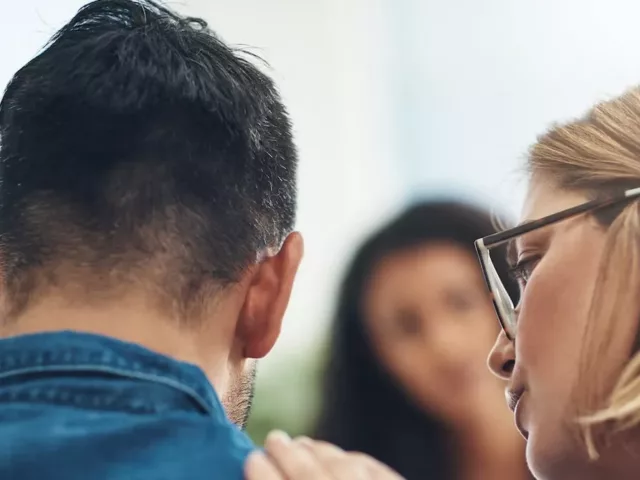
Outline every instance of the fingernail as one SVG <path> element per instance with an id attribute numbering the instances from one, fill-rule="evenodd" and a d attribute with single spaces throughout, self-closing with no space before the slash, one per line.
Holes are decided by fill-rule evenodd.
<path id="1" fill-rule="evenodd" d="M 267 437 L 267 442 L 278 442 L 283 444 L 287 444 L 291 442 L 291 440 L 290 436 L 286 433 L 280 430 L 275 430 L 271 432 L 270 432 Z"/>
<path id="2" fill-rule="evenodd" d="M 310 438 L 306 436 L 300 436 L 295 438 L 295 441 L 300 443 L 303 445 L 308 446 L 312 446 L 313 444 L 313 440 Z"/>
<path id="3" fill-rule="evenodd" d="M 264 453 L 260 451 L 254 451 L 249 455 L 247 459 L 247 463 L 264 464 L 262 463 L 266 462 L 266 457 Z"/>
<path id="4" fill-rule="evenodd" d="M 247 472 L 252 472 L 256 469 L 258 469 L 254 471 L 260 471 L 268 465 L 268 461 L 264 453 L 260 451 L 256 451 L 251 453 L 247 459 L 245 464 L 245 468 Z"/>

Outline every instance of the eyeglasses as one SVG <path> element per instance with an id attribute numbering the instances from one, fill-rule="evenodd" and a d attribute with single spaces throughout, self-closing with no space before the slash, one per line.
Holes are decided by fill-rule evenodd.
<path id="1" fill-rule="evenodd" d="M 476 240 L 475 245 L 486 282 L 491 294 L 495 310 L 502 328 L 509 339 L 513 342 L 516 334 L 517 314 L 513 299 L 510 296 L 491 259 L 490 251 L 509 242 L 518 237 L 533 231 L 577 216 L 585 213 L 592 212 L 627 202 L 640 197 L 640 187 L 624 191 L 621 195 L 602 200 L 594 200 L 521 225 L 511 229 L 496 233 L 480 239 Z"/>

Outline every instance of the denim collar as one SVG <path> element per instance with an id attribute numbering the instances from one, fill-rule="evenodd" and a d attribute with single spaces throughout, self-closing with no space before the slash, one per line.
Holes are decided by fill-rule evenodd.
<path id="1" fill-rule="evenodd" d="M 58 331 L 33 334 L 0 339 L 0 381 L 13 377 L 37 373 L 76 372 L 95 372 L 159 383 L 181 391 L 192 399 L 203 413 L 218 418 L 226 418 L 223 408 L 212 386 L 202 371 L 196 366 L 169 358 L 135 344 L 125 342 L 109 337 L 71 331 Z"/>

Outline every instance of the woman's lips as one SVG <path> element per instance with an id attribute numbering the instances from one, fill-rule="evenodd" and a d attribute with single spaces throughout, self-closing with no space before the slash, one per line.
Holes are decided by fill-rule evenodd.
<path id="1" fill-rule="evenodd" d="M 525 393 L 524 387 L 519 389 L 507 389 L 506 394 L 507 403 L 511 411 L 514 412 L 514 418 L 516 426 L 521 435 L 526 439 L 528 438 L 528 431 L 524 428 L 523 423 L 523 402 L 522 402 L 524 391 Z"/>
<path id="2" fill-rule="evenodd" d="M 516 427 L 520 434 L 527 440 L 529 435 L 528 431 L 524 428 L 523 423 L 523 406 L 522 395 L 517 401 L 514 410 L 514 416 Z"/>

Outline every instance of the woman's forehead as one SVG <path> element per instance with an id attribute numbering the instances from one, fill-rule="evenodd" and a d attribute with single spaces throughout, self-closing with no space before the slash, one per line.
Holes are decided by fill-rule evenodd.
<path id="1" fill-rule="evenodd" d="M 519 222 L 524 223 L 542 218 L 547 216 L 577 206 L 589 200 L 586 194 L 558 187 L 554 182 L 545 180 L 540 178 L 535 178 L 530 182 Z"/>
<path id="2" fill-rule="evenodd" d="M 528 223 L 585 203 L 589 199 L 586 195 L 577 191 L 560 188 L 553 182 L 533 179 L 529 185 L 522 212 L 520 223 Z M 508 246 L 508 260 L 510 264 L 515 263 L 523 243 L 538 242 L 557 227 L 553 224 L 517 237 Z"/>

